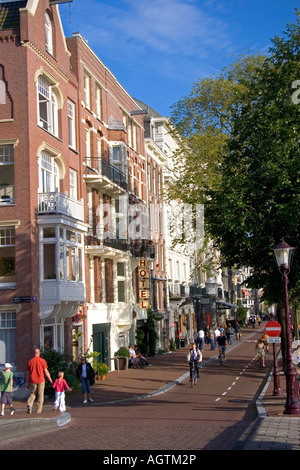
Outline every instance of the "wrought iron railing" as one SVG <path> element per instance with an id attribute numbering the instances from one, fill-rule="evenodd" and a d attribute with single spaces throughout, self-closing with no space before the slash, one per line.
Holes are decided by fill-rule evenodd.
<path id="1" fill-rule="evenodd" d="M 90 172 L 98 174 L 106 177 L 110 180 L 117 184 L 121 187 L 126 190 L 128 189 L 128 185 L 126 175 L 117 168 L 116 166 L 112 165 L 107 161 L 103 159 L 96 157 L 86 157 L 85 161 L 86 165 L 86 169 L 85 174 L 90 174 Z"/>

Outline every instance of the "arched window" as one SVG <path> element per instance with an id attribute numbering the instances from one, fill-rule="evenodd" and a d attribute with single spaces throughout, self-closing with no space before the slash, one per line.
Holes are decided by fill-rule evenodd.
<path id="1" fill-rule="evenodd" d="M 45 12 L 45 33 L 46 51 L 49 52 L 51 54 L 53 53 L 52 32 L 52 26 L 50 18 L 47 12 Z"/>
<path id="2" fill-rule="evenodd" d="M 44 75 L 40 75 L 38 78 L 38 84 L 37 88 L 38 96 L 38 123 L 41 127 L 49 132 L 58 138 L 58 100 L 54 88 Z"/>

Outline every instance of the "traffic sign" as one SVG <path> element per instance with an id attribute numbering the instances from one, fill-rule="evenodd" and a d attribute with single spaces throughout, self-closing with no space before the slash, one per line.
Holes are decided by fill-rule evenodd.
<path id="1" fill-rule="evenodd" d="M 267 342 L 269 343 L 273 343 L 280 344 L 281 342 L 281 337 L 268 337 Z"/>
<path id="2" fill-rule="evenodd" d="M 267 323 L 265 329 L 266 334 L 271 337 L 275 337 L 279 336 L 281 332 L 281 328 L 280 324 L 276 321 L 272 320 Z"/>

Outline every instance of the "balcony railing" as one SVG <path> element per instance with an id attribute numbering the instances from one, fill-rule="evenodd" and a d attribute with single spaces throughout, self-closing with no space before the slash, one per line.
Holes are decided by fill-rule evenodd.
<path id="1" fill-rule="evenodd" d="M 174 285 L 169 285 L 169 294 L 170 298 L 184 298 L 189 296 L 190 288 L 190 286 L 177 283 L 172 284 Z"/>
<path id="2" fill-rule="evenodd" d="M 121 187 L 126 190 L 128 189 L 128 185 L 126 175 L 117 168 L 105 160 L 97 157 L 87 157 L 85 161 L 86 165 L 85 175 L 94 174 L 98 174 L 107 177 L 111 181 L 115 183 Z"/>
<path id="3" fill-rule="evenodd" d="M 47 193 L 38 193 L 38 213 L 41 214 L 61 214 L 72 217 L 75 219 L 83 221 L 84 219 L 84 211 L 83 200 L 79 201 L 72 198 L 64 194 L 57 192 L 51 192 Z"/>

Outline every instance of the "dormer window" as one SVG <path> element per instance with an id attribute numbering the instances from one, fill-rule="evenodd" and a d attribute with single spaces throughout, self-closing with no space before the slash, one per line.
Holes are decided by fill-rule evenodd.
<path id="1" fill-rule="evenodd" d="M 45 35 L 46 47 L 46 51 L 50 53 L 51 55 L 53 52 L 52 33 L 52 26 L 50 18 L 47 12 L 45 14 Z"/>

